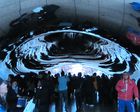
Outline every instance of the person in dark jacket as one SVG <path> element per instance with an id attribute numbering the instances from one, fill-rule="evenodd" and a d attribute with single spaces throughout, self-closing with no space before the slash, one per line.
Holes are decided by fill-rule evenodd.
<path id="1" fill-rule="evenodd" d="M 11 85 L 8 85 L 8 91 L 6 96 L 7 108 L 7 112 L 16 112 L 17 111 L 16 107 L 17 103 L 17 94 L 15 89 L 15 85 L 16 81 L 13 81 Z"/>
<path id="2" fill-rule="evenodd" d="M 50 81 L 50 77 L 49 74 L 48 74 L 44 75 L 44 77 L 38 81 L 36 93 L 37 104 L 36 105 L 38 109 L 38 112 L 49 112 L 51 101 L 51 96 L 53 93 L 53 85 L 51 79 Z M 46 74 L 44 72 L 39 73 L 41 74 Z"/>
<path id="3" fill-rule="evenodd" d="M 83 97 L 82 90 L 83 82 L 83 78 L 81 77 L 82 75 L 81 71 L 79 74 L 78 72 L 78 77 L 76 77 L 74 83 L 75 81 L 74 85 L 75 89 L 75 93 L 76 103 L 77 112 L 81 112 L 82 110 Z"/>
<path id="4" fill-rule="evenodd" d="M 139 100 L 140 98 L 140 78 L 137 83 L 137 85 L 139 93 Z"/>

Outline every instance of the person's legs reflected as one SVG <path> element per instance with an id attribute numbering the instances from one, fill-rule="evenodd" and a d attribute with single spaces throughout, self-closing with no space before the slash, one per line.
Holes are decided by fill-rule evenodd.
<path id="1" fill-rule="evenodd" d="M 63 112 L 63 92 L 59 92 L 59 110 L 62 112 Z"/>
<path id="2" fill-rule="evenodd" d="M 118 112 L 125 112 L 125 101 L 122 100 L 118 100 Z"/>
<path id="3" fill-rule="evenodd" d="M 82 98 L 81 93 L 76 91 L 75 93 L 76 103 L 77 112 L 81 112 L 82 110 Z"/>
<path id="4" fill-rule="evenodd" d="M 60 105 L 59 102 L 60 104 L 60 98 L 59 93 L 55 93 L 55 112 L 61 112 L 60 110 L 60 106 L 59 108 Z"/>
<path id="5" fill-rule="evenodd" d="M 133 101 L 126 101 L 126 105 L 128 112 L 135 112 L 134 103 Z"/>
<path id="6" fill-rule="evenodd" d="M 65 108 L 66 112 L 70 111 L 69 110 L 68 105 L 68 96 L 67 91 L 64 91 L 63 94 L 65 104 Z"/>

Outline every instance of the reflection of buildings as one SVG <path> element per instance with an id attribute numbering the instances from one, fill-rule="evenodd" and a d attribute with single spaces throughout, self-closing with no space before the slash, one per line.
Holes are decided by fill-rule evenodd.
<path id="1" fill-rule="evenodd" d="M 44 71 L 48 70 L 52 71 L 53 75 L 62 69 L 66 72 L 71 72 L 72 74 L 76 74 L 82 70 L 83 74 L 86 75 L 91 75 L 95 72 L 100 71 L 105 74 L 108 75 L 120 74 L 131 69 L 131 65 L 132 57 L 138 57 L 138 56 L 131 53 L 126 49 L 118 44 L 103 37 L 94 33 L 90 33 L 90 32 L 68 29 L 66 30 L 60 30 L 50 31 L 46 33 L 28 38 L 27 39 L 23 37 L 22 38 L 18 40 L 16 44 L 12 44 L 7 48 L 6 48 L 2 51 L 5 56 L 1 62 L 1 66 L 4 68 L 0 70 L 1 75 L 6 77 L 10 73 L 14 74 L 20 73 L 18 74 L 33 72 L 38 74 L 39 71 Z M 66 34 L 73 37 L 70 37 L 65 40 L 65 37 L 62 38 L 63 34 Z M 9 73 L 5 72 L 4 72 L 5 68 L 4 67 L 8 68 L 9 70 L 10 68 Z M 92 47 L 94 48 L 90 50 L 86 50 L 90 48 Z M 68 42 L 72 40 L 71 44 Z M 134 69 L 134 67 L 136 65 L 132 65 Z M 68 44 L 65 43 L 66 40 Z M 63 49 L 60 48 L 63 47 Z"/>
<path id="2" fill-rule="evenodd" d="M 83 75 L 88 75 L 92 76 L 94 72 L 95 73 L 97 70 L 95 68 L 91 68 L 87 66 L 83 66 L 82 64 L 67 64 L 63 66 L 60 66 L 60 68 L 58 67 L 59 68 L 55 68 L 51 70 L 52 72 L 52 74 L 60 73 L 62 69 L 63 71 L 64 69 L 65 73 L 69 74 L 67 73 L 71 73 L 73 75 L 77 76 L 80 71 L 82 74 Z"/>

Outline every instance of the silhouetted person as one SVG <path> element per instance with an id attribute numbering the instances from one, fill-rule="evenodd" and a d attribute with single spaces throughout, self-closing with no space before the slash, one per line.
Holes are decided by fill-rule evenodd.
<path id="1" fill-rule="evenodd" d="M 137 85 L 139 93 L 139 100 L 140 98 L 140 78 L 137 83 Z"/>
<path id="2" fill-rule="evenodd" d="M 78 73 L 78 77 L 76 77 L 74 81 L 75 93 L 76 104 L 77 112 L 81 112 L 82 110 L 83 97 L 83 93 L 81 93 L 85 91 L 82 91 L 83 83 L 83 78 L 81 77 L 82 75 L 82 73 Z"/>
<path id="3" fill-rule="evenodd" d="M 85 104 L 89 105 L 93 105 L 94 103 L 95 92 L 96 90 L 93 84 L 92 79 L 91 77 L 87 76 L 86 77 L 86 78 L 84 82 L 83 89 L 82 93 L 83 92 L 84 92 Z"/>
<path id="4" fill-rule="evenodd" d="M 36 93 L 37 104 L 38 112 L 49 112 L 50 103 L 50 99 L 52 94 L 51 93 L 52 86 L 50 82 L 49 76 L 45 74 L 45 76 L 41 79 L 38 81 Z M 41 72 L 40 75 L 44 73 L 42 72 Z"/>
<path id="5" fill-rule="evenodd" d="M 36 104 L 38 112 L 49 112 L 49 96 L 47 88 L 43 87 L 45 85 L 42 84 L 42 80 L 39 80 L 38 83 L 36 93 L 37 104 Z"/>
<path id="6" fill-rule="evenodd" d="M 17 103 L 17 90 L 19 89 L 16 88 L 17 84 L 16 83 L 18 82 L 14 81 L 13 81 L 11 85 L 8 85 L 8 91 L 6 96 L 7 106 L 7 112 L 17 112 L 17 107 L 16 109 Z"/>

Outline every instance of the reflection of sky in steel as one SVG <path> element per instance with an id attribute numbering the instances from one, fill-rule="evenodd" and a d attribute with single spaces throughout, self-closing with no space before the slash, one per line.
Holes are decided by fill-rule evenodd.
<path id="1" fill-rule="evenodd" d="M 34 9 L 33 10 L 34 13 L 38 13 L 44 9 L 42 7 L 38 7 Z"/>
<path id="2" fill-rule="evenodd" d="M 55 72 L 60 72 L 59 70 L 63 69 L 67 72 L 77 73 L 81 70 L 83 70 L 83 74 L 87 73 L 88 75 L 92 75 L 94 71 L 100 71 L 106 74 L 107 75 L 120 74 L 124 72 L 125 71 L 130 71 L 131 69 L 131 57 L 134 56 L 137 60 L 137 64 L 136 62 L 134 66 L 135 70 L 138 70 L 140 65 L 139 64 L 139 57 L 135 54 L 128 52 L 125 48 L 120 46 L 119 44 L 102 37 L 101 36 L 96 34 L 83 31 L 71 30 L 58 30 L 54 31 L 50 31 L 46 33 L 39 35 L 31 37 L 33 38 L 26 39 L 23 37 L 17 42 L 10 45 L 1 52 L 1 53 L 5 54 L 5 56 L 0 62 L 0 68 L 1 66 L 0 73 L 3 78 L 7 78 L 8 74 L 12 73 L 13 74 L 22 74 L 32 72 L 38 73 L 40 71 L 46 71 L 50 70 L 51 71 L 55 74 Z M 79 46 L 74 45 L 77 37 L 78 38 L 79 38 L 83 45 Z M 66 43 L 72 46 L 64 45 L 61 43 L 67 41 L 68 38 L 71 42 Z M 73 50 L 71 51 L 66 51 L 69 50 L 69 48 Z M 78 41 L 76 44 L 80 44 Z M 84 41 L 81 39 L 85 39 Z"/>

